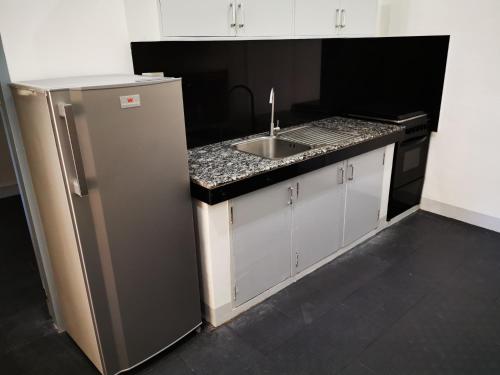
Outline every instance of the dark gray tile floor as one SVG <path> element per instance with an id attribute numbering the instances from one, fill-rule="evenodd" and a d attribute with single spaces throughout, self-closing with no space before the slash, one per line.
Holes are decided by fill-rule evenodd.
<path id="1" fill-rule="evenodd" d="M 424 212 L 419 212 L 381 233 L 218 329 L 205 327 L 201 333 L 189 336 L 173 348 L 135 370 L 130 374 L 338 374 L 342 375 L 439 374 L 500 374 L 500 234 Z M 19 199 L 12 198 L 0 200 L 0 374 L 98 374 L 66 334 L 59 334 L 54 330 L 45 306 L 44 298 Z"/>

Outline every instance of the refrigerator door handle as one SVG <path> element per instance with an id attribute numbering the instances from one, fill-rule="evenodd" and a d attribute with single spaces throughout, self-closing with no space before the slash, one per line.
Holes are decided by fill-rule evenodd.
<path id="1" fill-rule="evenodd" d="M 83 164 L 76 128 L 73 112 L 71 104 L 63 103 L 58 103 L 59 111 L 59 115 L 65 119 L 73 161 L 76 177 L 76 181 L 73 182 L 74 192 L 77 196 L 83 197 L 88 195 L 88 189 Z"/>

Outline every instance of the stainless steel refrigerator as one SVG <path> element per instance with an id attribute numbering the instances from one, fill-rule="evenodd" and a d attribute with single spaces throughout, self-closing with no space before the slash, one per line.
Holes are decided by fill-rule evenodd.
<path id="1" fill-rule="evenodd" d="M 150 78 L 137 76 L 114 75 L 57 79 L 16 83 L 11 86 L 48 250 L 63 327 L 99 370 L 105 374 L 114 374 L 131 368 L 160 352 L 199 326 L 201 321 L 199 290 L 184 122 L 181 79 Z"/>

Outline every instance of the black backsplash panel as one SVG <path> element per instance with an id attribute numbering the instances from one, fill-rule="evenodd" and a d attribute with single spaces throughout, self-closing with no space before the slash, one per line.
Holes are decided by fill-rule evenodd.
<path id="1" fill-rule="evenodd" d="M 135 73 L 162 72 L 167 76 L 182 77 L 187 139 L 189 148 L 260 132 L 269 129 L 270 117 L 269 92 L 274 86 L 277 117 L 281 128 L 330 116 L 351 113 L 366 113 L 380 115 L 388 115 L 423 110 L 430 114 L 432 129 L 437 130 L 449 39 L 447 36 L 419 37 L 332 39 L 260 40 L 250 41 L 190 41 L 132 42 L 132 54 Z"/>

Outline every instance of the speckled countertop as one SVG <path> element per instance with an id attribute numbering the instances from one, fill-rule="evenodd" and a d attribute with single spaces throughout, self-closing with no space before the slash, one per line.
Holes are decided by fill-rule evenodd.
<path id="1" fill-rule="evenodd" d="M 338 117 L 329 118 L 296 126 L 312 125 L 355 134 L 355 136 L 339 143 L 318 147 L 296 155 L 277 160 L 271 160 L 254 155 L 234 150 L 231 145 L 242 140 L 251 139 L 268 134 L 262 133 L 246 137 L 220 142 L 199 147 L 188 150 L 189 166 L 190 177 L 193 182 L 207 189 L 212 189 L 259 174 L 296 163 L 345 148 L 386 135 L 401 131 L 401 127 L 394 125 L 377 123 L 361 120 Z M 285 130 L 293 129 L 293 126 Z"/>

